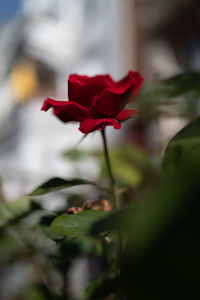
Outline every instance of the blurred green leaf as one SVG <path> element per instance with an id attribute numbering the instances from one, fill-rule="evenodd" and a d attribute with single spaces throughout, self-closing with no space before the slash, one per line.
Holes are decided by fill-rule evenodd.
<path id="1" fill-rule="evenodd" d="M 47 229 L 56 233 L 65 235 L 72 238 L 77 237 L 84 235 L 88 235 L 90 233 L 90 229 L 92 225 L 95 221 L 99 220 L 107 215 L 108 215 L 108 213 L 104 211 L 100 210 L 88 210 L 72 215 L 68 214 L 64 214 L 55 218 L 51 224 Z"/>
<path id="2" fill-rule="evenodd" d="M 142 180 L 142 175 L 140 171 L 129 164 L 124 164 L 123 162 L 117 161 L 119 162 L 115 162 L 115 175 L 118 179 L 121 182 L 127 185 L 130 185 L 136 187 Z"/>
<path id="3" fill-rule="evenodd" d="M 161 182 L 147 197 L 148 198 L 144 200 L 144 204 L 132 211 L 131 215 L 129 215 L 129 223 L 126 224 L 126 232 L 130 238 L 130 242 L 133 246 L 131 247 L 131 251 L 133 255 L 138 256 L 143 255 L 143 253 L 149 249 L 152 245 L 163 233 L 170 224 L 173 224 L 174 220 L 179 217 L 185 207 L 186 200 L 184 196 L 184 189 L 181 188 L 181 184 L 179 180 L 177 182 L 174 178 L 173 180 L 166 180 Z"/>
<path id="4" fill-rule="evenodd" d="M 163 169 L 166 173 L 170 174 L 174 174 L 178 167 L 179 169 L 183 163 L 184 163 L 186 159 L 191 158 L 197 157 L 197 159 L 200 155 L 200 117 L 199 117 L 187 125 L 180 131 L 175 135 L 169 143 L 164 154 L 162 162 Z"/>
<path id="5" fill-rule="evenodd" d="M 157 171 L 151 160 L 149 155 L 144 151 L 135 147 L 128 146 L 124 145 L 110 150 L 110 155 L 111 163 L 113 167 L 113 171 L 117 180 L 123 184 L 132 186 L 136 187 L 144 178 L 150 172 L 155 172 Z M 102 168 L 101 173 L 104 177 L 107 169 L 103 158 L 102 164 Z"/>
<path id="6" fill-rule="evenodd" d="M 200 96 L 200 73 L 198 72 L 185 72 L 187 73 L 180 74 L 172 77 L 166 80 L 162 81 L 163 87 L 166 87 L 165 93 L 170 97 L 173 96 L 178 96 L 184 93 L 186 93 L 196 91 Z"/>
<path id="7" fill-rule="evenodd" d="M 113 160 L 114 158 L 115 162 L 117 160 L 127 163 L 131 164 L 130 163 L 134 164 L 137 168 L 146 168 L 153 167 L 153 165 L 150 157 L 148 153 L 143 150 L 136 147 L 125 145 L 119 147 L 112 149 L 111 148 L 110 154 Z"/>
<path id="8" fill-rule="evenodd" d="M 85 151 L 80 150 L 76 149 L 70 149 L 68 150 L 67 150 L 63 152 L 63 156 L 73 161 L 76 161 L 84 158 L 88 156 L 90 154 Z"/>
<path id="9" fill-rule="evenodd" d="M 119 289 L 120 286 L 118 277 L 108 278 L 104 278 L 102 277 L 94 281 L 88 286 L 84 292 L 84 300 L 100 300 L 104 299 L 113 293 L 116 294 Z"/>
<path id="10" fill-rule="evenodd" d="M 47 181 L 35 189 L 27 196 L 37 196 L 51 192 L 75 186 L 80 185 L 88 184 L 97 186 L 95 183 L 87 180 L 76 178 L 68 179 L 64 179 L 56 177 Z"/>
<path id="11" fill-rule="evenodd" d="M 134 213 L 129 221 L 128 240 L 124 257 L 126 261 L 124 268 L 126 273 L 124 281 L 125 283 L 125 289 L 128 293 L 128 299 L 144 300 L 146 299 L 155 300 L 166 299 L 164 300 L 189 299 L 199 299 L 200 294 L 199 281 L 199 276 L 200 262 L 199 258 L 200 246 L 200 203 L 199 198 L 200 188 L 199 184 L 200 170 L 199 163 L 189 157 L 180 170 L 179 169 L 173 177 L 164 177 L 160 183 L 147 197 L 140 209 Z"/>
<path id="12" fill-rule="evenodd" d="M 175 97 L 184 96 L 186 101 L 183 102 L 184 106 L 180 107 L 184 111 L 186 108 L 186 113 L 194 113 L 196 110 L 198 100 L 199 102 L 200 92 L 200 84 L 199 86 L 200 78 L 200 72 L 184 72 L 186 73 L 179 74 L 168 79 L 156 82 L 152 84 L 148 87 L 144 88 L 141 94 L 138 98 L 138 103 L 139 107 L 143 113 L 150 114 L 159 110 L 159 104 L 175 104 Z M 169 98 L 173 98 L 172 100 Z"/>
<path id="13" fill-rule="evenodd" d="M 187 174 L 189 169 L 186 164 L 186 168 L 180 171 L 180 173 L 176 173 L 176 177 L 171 178 L 166 178 L 156 185 L 152 191 L 145 196 L 140 203 L 119 210 L 94 223 L 91 229 L 91 234 L 96 234 L 103 231 L 114 230 L 121 230 L 125 235 L 129 237 L 129 242 L 131 245 L 131 255 L 140 256 L 151 247 L 154 242 L 158 239 L 168 227 L 173 225 L 183 212 L 190 196 L 192 188 L 191 187 L 195 182 L 195 178 L 198 178 L 195 172 L 192 174 Z M 192 166 L 190 170 L 194 170 Z"/>
<path id="14" fill-rule="evenodd" d="M 54 241 L 58 242 L 63 241 L 65 237 L 64 236 L 64 235 L 59 234 L 52 231 L 48 228 L 42 228 L 42 231 L 45 236 Z"/>
<path id="15" fill-rule="evenodd" d="M 82 150 L 74 148 L 66 150 L 62 153 L 63 157 L 73 161 L 81 160 L 87 158 L 95 157 L 96 158 L 100 156 L 101 155 L 101 151 L 97 150 Z"/>
<path id="16" fill-rule="evenodd" d="M 94 222 L 90 230 L 90 234 L 98 234 L 101 232 L 113 230 L 126 230 L 130 225 L 130 223 L 135 211 L 139 209 L 141 205 L 139 204 L 140 205 L 135 205 L 123 208 L 111 213 L 103 218 Z"/>
<path id="17" fill-rule="evenodd" d="M 17 200 L 1 204 L 0 207 L 0 227 L 2 227 L 6 225 L 10 222 L 12 222 L 16 221 L 20 218 L 24 217 L 31 212 L 41 208 L 40 205 L 34 202 L 27 198 L 23 198 L 18 200 Z"/>
<path id="18" fill-rule="evenodd" d="M 41 288 L 38 286 L 32 286 L 34 287 L 30 288 L 24 297 L 21 294 L 20 297 L 22 298 L 25 300 L 25 299 L 28 300 L 46 300 L 47 298 L 45 294 L 43 293 L 42 288 L 41 286 Z"/>
<path id="19" fill-rule="evenodd" d="M 98 257 L 102 255 L 103 251 L 102 247 L 102 243 L 101 240 L 95 237 L 87 235 L 83 235 L 76 238 L 67 238 L 65 235 L 65 238 L 61 244 L 60 245 L 60 249 L 62 249 L 62 253 L 66 254 L 67 253 L 72 256 L 78 256 L 85 255 Z"/>
<path id="20" fill-rule="evenodd" d="M 14 237 L 6 232 L 1 232 L 0 239 L 0 245 L 1 243 L 0 252 L 0 264 L 4 263 L 5 264 L 7 262 L 12 261 L 17 258 L 18 260 L 19 258 L 17 254 L 16 251 L 19 246 L 15 238 L 16 237 Z"/>
<path id="21" fill-rule="evenodd" d="M 51 239 L 56 242 L 59 242 L 64 240 L 65 238 L 65 236 L 54 232 L 49 229 L 49 227 L 52 222 L 58 215 L 59 214 L 46 214 L 48 215 L 44 215 L 40 220 L 40 226 L 43 234 L 50 239 Z"/>

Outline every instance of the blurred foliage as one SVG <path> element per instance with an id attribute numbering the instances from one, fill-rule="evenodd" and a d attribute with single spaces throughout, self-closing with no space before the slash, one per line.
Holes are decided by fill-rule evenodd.
<path id="1" fill-rule="evenodd" d="M 174 173 L 179 166 L 181 167 L 184 162 L 187 158 L 191 156 L 191 160 L 192 159 L 200 157 L 200 134 L 199 136 L 200 130 L 200 117 L 199 117 L 190 123 L 179 132 L 178 132 L 168 145 L 163 158 L 163 167 L 166 172 L 169 172 Z M 198 163 L 198 158 L 197 161 Z"/>
<path id="2" fill-rule="evenodd" d="M 105 299 L 106 297 L 111 295 L 110 299 L 114 299 L 114 294 L 112 298 L 112 294 L 119 289 L 119 279 L 118 277 L 104 276 L 106 275 L 102 276 L 95 281 L 90 284 L 87 288 L 84 293 L 84 300 L 95 300 Z"/>
<path id="3" fill-rule="evenodd" d="M 2 203 L 0 206 L 0 228 L 7 225 L 9 223 L 13 222 L 17 222 L 20 218 L 24 217 L 32 212 L 36 210 L 41 209 L 41 206 L 37 203 L 33 201 L 28 198 L 23 198 L 10 202 L 6 203 Z"/>
<path id="4" fill-rule="evenodd" d="M 129 298 L 133 297 L 137 299 L 175 299 L 179 298 L 184 299 L 197 299 L 200 297 L 199 280 L 199 269 L 200 265 L 199 254 L 200 249 L 199 230 L 200 226 L 199 217 L 200 209 L 199 196 L 199 185 L 198 180 L 200 173 L 200 169 L 199 160 L 194 160 L 189 157 L 183 162 L 182 167 L 172 176 L 163 179 L 157 188 L 149 196 L 145 206 L 140 209 L 136 215 L 133 214 L 132 233 L 129 233 L 130 238 L 126 250 L 124 267 L 125 269 L 125 277 L 124 282 Z M 132 288 L 134 282 L 134 292 Z M 132 275 L 130 278 L 127 274 Z"/>
<path id="5" fill-rule="evenodd" d="M 143 114 L 151 117 L 155 117 L 155 114 L 160 114 L 161 105 L 167 105 L 168 109 L 176 103 L 180 104 L 180 109 L 173 112 L 180 115 L 187 116 L 196 115 L 198 110 L 198 106 L 200 94 L 200 84 L 199 86 L 200 78 L 200 72 L 187 72 L 172 77 L 168 79 L 152 83 L 151 85 L 146 87 L 138 98 L 137 103 Z M 171 108 L 169 111 L 165 110 L 166 115 L 167 114 L 171 113 Z M 180 97 L 182 98 L 180 102 Z"/>
<path id="6" fill-rule="evenodd" d="M 126 145 L 122 145 L 118 147 L 110 150 L 110 154 L 111 162 L 115 175 L 116 181 L 117 179 L 119 185 L 125 187 L 129 187 L 136 188 L 141 184 L 143 185 L 152 176 L 156 177 L 159 172 L 159 168 L 152 159 L 146 151 L 132 146 L 133 147 Z M 104 159 L 104 157 L 102 157 L 100 173 L 101 178 L 105 178 L 107 171 Z"/>

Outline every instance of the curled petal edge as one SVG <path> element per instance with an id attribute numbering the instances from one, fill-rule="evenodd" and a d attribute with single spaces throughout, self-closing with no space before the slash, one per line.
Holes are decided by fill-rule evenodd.
<path id="1" fill-rule="evenodd" d="M 50 109 L 51 108 L 53 108 L 53 112 L 58 118 L 64 122 L 75 121 L 80 121 L 80 122 L 90 117 L 90 113 L 88 109 L 77 103 L 72 101 L 60 101 L 54 100 L 50 98 L 47 98 L 44 102 L 44 103 L 41 109 L 42 110 L 46 111 Z"/>
<path id="2" fill-rule="evenodd" d="M 120 122 L 125 120 L 136 114 L 140 113 L 140 110 L 132 109 L 126 109 L 122 110 L 116 117 L 115 116 L 116 120 L 120 121 Z"/>
<path id="3" fill-rule="evenodd" d="M 119 130 L 121 128 L 121 124 L 116 120 L 111 118 L 105 118 L 101 119 L 87 119 L 82 122 L 81 123 L 79 129 L 82 133 L 87 134 L 93 131 L 97 130 L 101 130 L 106 126 L 113 126 L 114 128 Z"/>
<path id="4" fill-rule="evenodd" d="M 64 107 L 68 105 L 68 101 L 64 101 L 54 100 L 48 97 L 47 97 L 44 102 L 42 107 L 41 110 L 46 111 L 48 111 L 51 107 L 54 108 L 59 108 Z"/>

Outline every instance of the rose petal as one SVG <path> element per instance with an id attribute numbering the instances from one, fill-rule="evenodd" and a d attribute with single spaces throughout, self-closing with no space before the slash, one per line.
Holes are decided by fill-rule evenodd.
<path id="1" fill-rule="evenodd" d="M 118 81 L 114 81 L 109 74 L 103 75 L 97 75 L 93 77 L 89 77 L 84 75 L 73 74 L 69 75 L 68 84 L 68 97 L 70 101 L 76 102 L 87 108 L 93 106 L 95 101 L 96 101 L 97 97 L 103 94 L 108 90 L 114 94 L 123 94 L 128 90 L 130 91 L 125 95 L 127 96 L 123 103 L 126 103 L 133 100 L 133 96 L 137 95 L 142 85 L 143 79 L 138 72 L 129 71 L 129 72 L 122 80 Z M 109 116 L 113 116 L 113 113 L 110 113 Z M 120 112 L 119 108 L 117 111 Z M 121 109 L 125 106 L 123 105 Z"/>
<path id="2" fill-rule="evenodd" d="M 116 129 L 120 129 L 121 128 L 121 124 L 117 121 L 115 119 L 109 118 L 106 118 L 102 119 L 87 119 L 83 121 L 80 125 L 79 129 L 82 133 L 87 134 L 95 130 L 101 130 L 106 126 L 112 126 Z"/>
<path id="3" fill-rule="evenodd" d="M 135 96 L 137 96 L 139 92 L 142 87 L 142 84 L 144 80 L 142 76 L 141 76 L 139 72 L 135 71 L 136 72 L 130 71 L 129 72 L 123 79 L 119 80 L 116 84 L 118 88 L 121 87 L 128 85 L 128 86 L 132 87 L 132 90 L 128 99 L 127 98 L 127 103 L 128 103 L 134 100 Z"/>
<path id="4" fill-rule="evenodd" d="M 48 109 L 53 108 L 53 112 L 58 118 L 64 122 L 75 121 L 80 121 L 80 122 L 90 117 L 90 114 L 88 109 L 75 102 L 69 101 L 60 101 L 54 100 L 50 98 L 47 98 L 44 102 L 43 106 L 42 106 L 41 110 L 47 111 Z"/>
<path id="5" fill-rule="evenodd" d="M 128 80 L 133 83 L 134 80 L 136 82 L 134 83 L 131 95 L 128 100 L 127 103 L 132 102 L 137 95 L 138 95 L 142 87 L 143 82 L 144 80 L 142 76 L 141 76 L 139 72 L 135 72 L 129 71 L 128 76 L 129 79 Z"/>
<path id="6" fill-rule="evenodd" d="M 63 106 L 67 105 L 68 101 L 64 101 L 54 100 L 48 97 L 45 100 L 41 109 L 42 110 L 46 111 L 52 107 L 55 108 L 65 107 Z"/>
<path id="7" fill-rule="evenodd" d="M 114 117 L 123 109 L 127 102 L 127 99 L 130 97 L 131 93 L 131 88 L 121 87 L 120 89 L 114 90 L 108 89 L 104 91 L 101 95 L 96 97 L 94 102 L 90 109 L 89 109 L 91 113 L 95 118 L 108 117 Z"/>
<path id="8" fill-rule="evenodd" d="M 118 121 L 122 121 L 127 119 L 133 115 L 138 113 L 141 111 L 134 109 L 125 109 L 123 110 L 115 117 Z"/>
<path id="9" fill-rule="evenodd" d="M 95 98 L 89 110 L 90 110 L 92 114 L 95 118 L 105 117 L 115 117 L 125 106 L 128 102 L 132 101 L 134 96 L 138 93 L 141 88 L 143 80 L 143 79 L 139 73 L 137 72 L 130 71 L 126 77 L 119 81 L 114 84 L 113 86 L 106 89 L 98 96 L 98 94 Z"/>
<path id="10" fill-rule="evenodd" d="M 74 74 L 70 74 L 68 80 L 68 97 L 70 101 L 74 101 L 82 105 L 87 108 L 90 107 L 95 97 L 100 94 L 108 87 L 112 87 L 114 83 L 110 75 L 109 74 L 103 75 L 97 75 L 93 77 L 87 77 L 89 76 Z"/>

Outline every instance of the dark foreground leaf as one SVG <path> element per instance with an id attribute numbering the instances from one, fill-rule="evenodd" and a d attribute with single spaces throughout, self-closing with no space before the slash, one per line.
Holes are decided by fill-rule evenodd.
<path id="1" fill-rule="evenodd" d="M 162 163 L 164 171 L 168 173 L 169 174 L 173 175 L 175 171 L 181 167 L 184 162 L 190 158 L 194 159 L 199 157 L 200 155 L 200 116 L 193 121 L 187 125 L 173 137 L 171 141 L 170 141 L 164 154 Z M 196 160 L 197 162 L 198 164 L 198 160 Z"/>
<path id="2" fill-rule="evenodd" d="M 79 185 L 87 184 L 94 185 L 96 186 L 97 185 L 93 182 L 87 180 L 76 178 L 68 179 L 64 179 L 56 177 L 47 181 L 35 189 L 28 195 L 31 196 L 37 196 L 51 192 L 52 192 L 63 189 Z"/>
<path id="3" fill-rule="evenodd" d="M 124 285 L 128 295 L 127 299 L 146 300 L 146 299 L 153 300 L 200 299 L 199 277 L 200 263 L 199 257 L 200 247 L 200 205 L 199 196 L 200 190 L 199 181 L 200 171 L 190 160 L 183 169 L 172 178 L 165 178 L 148 197 L 143 207 L 140 211 L 133 216 L 128 235 L 128 241 L 126 251 L 124 258 L 126 260 L 124 268 L 125 272 Z"/>

